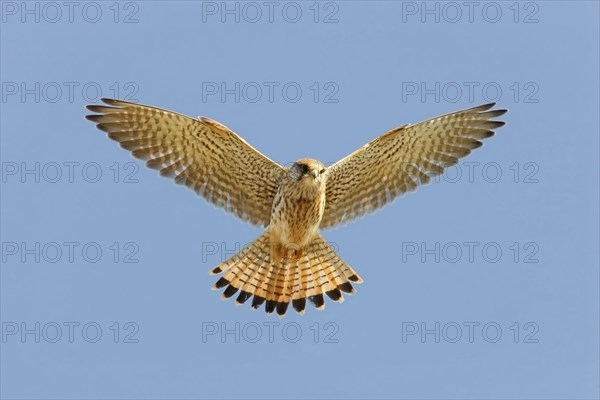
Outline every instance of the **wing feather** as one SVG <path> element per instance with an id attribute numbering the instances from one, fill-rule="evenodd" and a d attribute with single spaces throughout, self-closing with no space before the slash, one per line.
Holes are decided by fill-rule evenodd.
<path id="1" fill-rule="evenodd" d="M 85 117 L 95 123 L 100 130 L 105 131 L 110 139 L 119 142 L 120 146 L 130 151 L 133 156 L 146 161 L 148 167 L 159 171 L 161 175 L 173 178 L 176 182 L 187 186 L 214 204 L 255 225 L 269 225 L 271 208 L 284 168 L 259 152 L 240 137 L 223 125 L 207 118 L 195 119 L 159 108 L 111 99 L 101 99 L 106 105 L 88 105 L 87 109 L 98 114 L 89 115 Z"/>
<path id="2" fill-rule="evenodd" d="M 505 122 L 490 120 L 506 113 L 504 109 L 490 110 L 496 103 L 492 103 L 441 116 L 413 125 L 405 125 L 391 130 L 326 169 L 326 204 L 320 228 L 328 228 L 351 221 L 377 209 L 395 198 L 416 189 L 418 185 L 429 183 L 430 178 L 442 174 L 445 168 L 455 165 L 458 160 L 482 145 L 481 141 L 494 135 L 493 129 L 503 126 Z"/>

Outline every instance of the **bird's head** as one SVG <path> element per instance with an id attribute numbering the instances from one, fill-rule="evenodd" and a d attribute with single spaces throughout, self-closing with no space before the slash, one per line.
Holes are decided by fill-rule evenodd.
<path id="1" fill-rule="evenodd" d="M 314 182 L 322 182 L 325 171 L 325 166 L 320 162 L 316 160 L 312 159 L 300 159 L 293 164 L 290 169 L 290 173 L 292 178 L 299 181 Z"/>

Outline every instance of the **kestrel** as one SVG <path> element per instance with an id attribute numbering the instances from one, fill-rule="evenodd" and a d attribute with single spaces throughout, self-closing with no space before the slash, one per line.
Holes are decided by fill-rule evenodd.
<path id="1" fill-rule="evenodd" d="M 135 157 L 146 161 L 146 165 L 190 188 L 210 202 L 227 210 L 241 219 L 267 228 L 258 238 L 238 253 L 209 272 L 224 275 L 214 284 L 213 289 L 225 288 L 222 298 L 229 298 L 239 292 L 235 303 L 242 304 L 252 297 L 251 307 L 257 309 L 264 303 L 266 312 L 284 315 L 290 302 L 299 315 L 304 313 L 307 298 L 318 309 L 324 309 L 324 293 L 333 301 L 343 302 L 342 292 L 352 294 L 356 291 L 350 282 L 362 283 L 360 276 L 341 259 L 321 235 L 318 230 L 334 227 L 376 210 L 400 195 L 415 190 L 418 185 L 425 184 L 482 144 L 481 140 L 494 136 L 494 129 L 503 126 L 504 122 L 492 120 L 508 111 L 501 109 L 492 110 L 492 103 L 441 116 L 413 125 L 406 124 L 389 131 L 334 164 L 327 166 L 314 159 L 300 159 L 288 168 L 270 160 L 225 126 L 206 117 L 193 118 L 162 109 L 113 99 L 101 99 L 106 105 L 88 105 L 87 109 L 97 114 L 85 116 Z"/>

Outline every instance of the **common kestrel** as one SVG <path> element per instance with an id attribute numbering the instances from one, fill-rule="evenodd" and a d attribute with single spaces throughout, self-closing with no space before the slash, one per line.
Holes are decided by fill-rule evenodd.
<path id="1" fill-rule="evenodd" d="M 172 177 L 176 183 L 184 184 L 216 205 L 255 225 L 266 227 L 265 231 L 253 242 L 231 258 L 211 270 L 211 274 L 224 273 L 212 289 L 225 288 L 222 297 L 228 298 L 239 292 L 235 303 L 242 304 L 253 296 L 252 307 L 256 309 L 264 302 L 266 312 L 284 315 L 290 302 L 297 313 L 304 314 L 306 298 L 318 309 L 324 309 L 324 292 L 332 301 L 343 302 L 342 292 L 351 294 L 355 292 L 351 282 L 362 283 L 360 276 L 338 256 L 318 231 L 345 223 L 381 207 L 395 198 L 426 183 L 475 149 L 482 145 L 481 140 L 494 135 L 494 129 L 503 126 L 504 122 L 491 120 L 507 112 L 503 109 L 492 110 L 492 103 L 441 116 L 413 125 L 407 124 L 393 129 L 328 167 L 313 159 L 300 159 L 288 168 L 270 160 L 225 126 L 206 117 L 192 118 L 166 110 L 119 100 L 101 99 L 106 105 L 87 105 L 88 109 L 97 114 L 85 116 L 135 157 L 145 160 L 148 167 L 159 170 L 161 175 Z"/>

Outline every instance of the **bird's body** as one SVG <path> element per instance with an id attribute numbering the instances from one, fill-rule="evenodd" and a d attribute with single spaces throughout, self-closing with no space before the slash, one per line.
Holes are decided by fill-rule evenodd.
<path id="1" fill-rule="evenodd" d="M 292 165 L 282 179 L 274 199 L 270 223 L 268 229 L 272 246 L 270 259 L 278 261 L 295 261 L 302 255 L 318 231 L 325 207 L 325 188 L 324 165 L 318 161 L 310 159 L 301 159 Z"/>
<path id="2" fill-rule="evenodd" d="M 258 238 L 235 255 L 211 270 L 212 274 L 224 274 L 212 288 L 224 288 L 223 299 L 238 293 L 236 304 L 242 304 L 252 297 L 252 308 L 258 308 L 263 302 L 268 313 L 275 311 L 283 317 L 290 303 L 299 314 L 304 313 L 307 298 L 318 310 L 324 307 L 324 294 L 338 303 L 344 300 L 342 293 L 355 293 L 352 284 L 363 282 L 357 273 L 341 259 L 321 235 L 320 230 L 340 225 L 379 208 L 402 194 L 415 190 L 418 185 L 425 184 L 482 144 L 480 140 L 493 136 L 493 130 L 505 124 L 491 119 L 504 114 L 507 110 L 490 110 L 495 104 L 488 104 L 441 116 L 413 125 L 404 125 L 391 130 L 339 161 L 327 167 L 314 159 L 300 159 L 288 169 L 267 158 L 222 124 L 204 117 L 194 119 L 162 109 L 117 100 L 103 99 L 105 105 L 91 105 L 87 107 L 96 114 L 86 116 L 134 156 L 145 160 L 148 167 L 160 170 L 161 175 L 172 177 L 177 183 L 186 185 L 209 201 L 231 212 L 241 219 L 267 228 Z"/>

